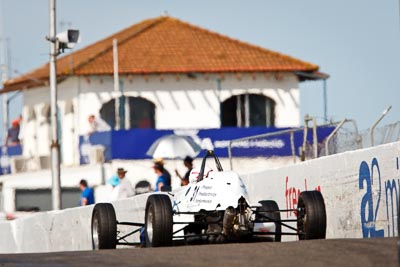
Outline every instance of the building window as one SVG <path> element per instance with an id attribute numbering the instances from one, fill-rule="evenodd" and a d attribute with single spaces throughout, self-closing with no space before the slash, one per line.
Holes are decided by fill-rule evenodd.
<path id="1" fill-rule="evenodd" d="M 44 189 L 15 189 L 15 205 L 17 211 L 48 211 L 52 210 L 52 199 L 51 190 L 43 188 Z M 78 201 L 80 197 L 81 193 L 79 188 L 62 188 L 61 191 L 62 205 L 62 209 L 75 207 L 78 206 Z"/>
<path id="2" fill-rule="evenodd" d="M 221 120 L 222 127 L 247 127 L 256 126 L 273 127 L 275 124 L 275 102 L 271 99 L 267 97 L 262 95 L 252 94 L 242 94 L 244 95 L 233 96 L 226 100 L 221 104 Z"/>
<path id="3" fill-rule="evenodd" d="M 143 98 L 139 97 L 124 97 L 120 103 L 120 111 L 121 119 L 124 121 L 125 129 L 136 128 L 155 128 L 155 105 L 151 102 Z M 115 99 L 113 99 L 102 105 L 100 112 L 101 117 L 115 130 L 116 119 L 115 121 Z"/>
<path id="4" fill-rule="evenodd" d="M 128 101 L 129 105 L 130 127 L 133 128 L 155 128 L 155 105 L 151 102 L 143 98 L 137 97 L 129 97 L 127 101 Z"/>
<path id="5" fill-rule="evenodd" d="M 115 129 L 116 120 L 115 119 L 115 99 L 113 99 L 103 104 L 100 110 L 100 115 L 102 119 L 106 121 L 109 126 L 113 129 Z"/>

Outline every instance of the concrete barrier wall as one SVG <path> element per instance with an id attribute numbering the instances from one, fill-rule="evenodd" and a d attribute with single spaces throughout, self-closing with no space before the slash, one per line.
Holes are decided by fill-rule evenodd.
<path id="1" fill-rule="evenodd" d="M 82 250 L 92 250 L 91 237 L 91 217 L 94 205 L 89 206 L 67 209 L 60 211 L 55 211 L 39 213 L 28 217 L 22 218 L 12 221 L 0 222 L 0 253 L 17 253 L 40 252 L 65 251 Z M 144 222 L 144 209 L 148 195 L 140 195 L 132 198 L 117 201 L 113 203 L 119 221 L 129 221 Z M 120 226 L 119 230 L 122 230 L 122 234 L 129 229 Z M 138 240 L 138 235 L 134 236 Z"/>
<path id="2" fill-rule="evenodd" d="M 324 197 L 327 213 L 327 238 L 355 238 L 387 236 L 385 237 L 397 236 L 396 224 L 397 220 L 398 201 L 400 186 L 400 171 L 399 167 L 400 149 L 400 141 L 382 146 L 325 157 L 290 166 L 247 175 L 243 177 L 253 201 L 257 201 L 261 199 L 272 199 L 276 201 L 281 209 L 296 208 L 298 197 L 301 191 L 308 190 L 320 190 Z M 289 212 L 282 214 L 283 218 L 295 217 L 293 213 Z"/>
<path id="3" fill-rule="evenodd" d="M 398 195 L 400 188 L 400 171 L 399 167 L 400 147 L 400 142 L 372 148 L 330 156 L 294 165 L 266 171 L 244 175 L 243 178 L 253 202 L 265 199 L 275 199 L 281 208 L 296 208 L 299 194 L 304 190 L 320 190 L 325 198 L 328 222 L 327 233 L 327 238 L 354 238 L 388 236 L 397 236 L 396 228 Z M 78 250 L 91 250 L 91 213 L 94 206 L 90 206 L 36 214 L 30 217 L 23 218 L 13 221 L 0 223 L 0 253 L 44 252 Z M 117 201 L 114 205 L 118 221 L 127 221 L 144 222 L 144 207 L 148 195 L 140 195 L 129 199 Z M 282 214 L 283 218 L 295 217 L 290 212 Z"/>

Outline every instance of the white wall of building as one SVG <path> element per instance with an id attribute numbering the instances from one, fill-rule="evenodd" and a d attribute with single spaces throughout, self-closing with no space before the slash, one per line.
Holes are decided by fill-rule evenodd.
<path id="1" fill-rule="evenodd" d="M 219 76 L 198 74 L 195 79 L 182 75 L 156 75 L 128 77 L 123 78 L 122 89 L 126 96 L 142 97 L 156 104 L 156 129 L 163 129 L 190 128 L 192 129 L 213 128 L 220 128 L 219 109 L 219 97 L 221 102 L 232 96 L 247 93 L 261 94 L 269 97 L 276 102 L 276 127 L 298 126 L 300 121 L 298 81 L 296 76 L 292 74 L 285 74 L 279 81 L 270 76 L 266 77 L 262 74 L 250 75 L 243 74 L 239 80 L 235 74 L 226 74 L 221 82 L 221 93 L 218 89 L 217 80 Z M 81 109 L 80 118 L 80 123 L 86 123 L 87 116 L 98 113 L 102 105 L 117 96 L 114 90 L 112 77 L 92 77 L 84 78 L 80 77 L 80 105 Z"/>
<path id="2" fill-rule="evenodd" d="M 23 121 L 23 155 L 28 158 L 40 156 L 49 156 L 50 152 L 51 136 L 51 128 L 49 115 L 50 109 L 50 96 L 48 87 L 42 87 L 23 91 L 24 96 Z M 78 125 L 75 121 L 75 117 L 77 113 L 78 106 L 72 104 L 77 95 L 77 81 L 73 79 L 68 79 L 58 85 L 58 107 L 60 123 L 60 131 L 61 156 L 65 165 L 71 165 L 79 161 L 77 133 L 76 129 Z"/>
<path id="3" fill-rule="evenodd" d="M 271 75 L 267 76 L 263 74 L 225 74 L 221 82 L 221 90 L 218 90 L 217 79 L 221 76 L 197 74 L 196 78 L 190 78 L 185 75 L 177 75 L 121 76 L 121 88 L 125 96 L 142 97 L 154 103 L 156 107 L 156 129 L 193 129 L 220 128 L 219 101 L 223 102 L 231 96 L 249 93 L 265 95 L 275 101 L 275 126 L 281 127 L 299 126 L 300 122 L 298 79 L 294 74 L 282 74 L 278 79 Z M 98 115 L 103 104 L 119 96 L 114 90 L 113 80 L 111 76 L 91 76 L 87 77 L 71 77 L 58 84 L 58 103 L 61 122 L 61 146 L 63 163 L 68 166 L 79 163 L 78 136 L 88 133 L 88 116 L 92 114 Z M 23 90 L 24 96 L 24 108 L 23 117 L 31 119 L 24 121 L 24 156 L 29 157 L 50 154 L 50 125 L 46 115 L 50 102 L 50 96 L 48 87 Z M 36 117 L 29 116 L 33 109 Z"/>

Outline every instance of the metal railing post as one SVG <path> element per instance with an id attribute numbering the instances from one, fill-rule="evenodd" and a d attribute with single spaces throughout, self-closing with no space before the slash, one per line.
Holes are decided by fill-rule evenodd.
<path id="1" fill-rule="evenodd" d="M 326 156 L 329 155 L 329 142 L 337 132 L 343 125 L 347 120 L 346 118 L 342 120 L 334 130 L 327 138 L 325 144 L 325 154 Z"/>
<path id="2" fill-rule="evenodd" d="M 314 158 L 318 158 L 318 140 L 317 131 L 316 118 L 314 117 L 312 118 L 313 126 L 313 146 L 314 154 Z"/>
<path id="3" fill-rule="evenodd" d="M 381 115 L 375 122 L 370 129 L 370 139 L 371 147 L 374 146 L 374 130 L 375 128 L 379 123 L 386 115 L 390 110 L 392 108 L 391 104 L 387 109 L 385 109 Z"/>
<path id="4" fill-rule="evenodd" d="M 306 114 L 304 120 L 305 123 L 304 128 L 303 138 L 303 142 L 301 150 L 301 161 L 305 161 L 305 155 L 306 145 L 308 133 L 308 122 L 310 119 L 308 114 Z"/>
<path id="5" fill-rule="evenodd" d="M 290 138 L 291 148 L 293 159 L 293 163 L 296 163 L 296 154 L 294 142 L 294 131 L 292 131 L 294 130 L 290 131 Z"/>

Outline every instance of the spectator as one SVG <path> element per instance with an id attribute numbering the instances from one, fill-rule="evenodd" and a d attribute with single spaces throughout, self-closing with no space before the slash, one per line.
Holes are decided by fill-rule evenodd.
<path id="1" fill-rule="evenodd" d="M 164 186 L 170 187 L 170 184 L 168 184 L 166 177 L 165 177 L 163 165 L 162 165 L 159 163 L 155 163 L 153 166 L 153 168 L 157 176 L 154 192 L 160 192 Z"/>
<path id="2" fill-rule="evenodd" d="M 20 144 L 19 137 L 19 133 L 20 129 L 19 125 L 19 121 L 18 119 L 14 119 L 12 122 L 12 127 L 9 129 L 8 130 L 5 143 L 6 146 L 14 146 Z"/>
<path id="3" fill-rule="evenodd" d="M 118 191 L 118 199 L 126 198 L 131 196 L 134 195 L 134 192 L 131 184 L 127 178 L 125 178 L 125 174 L 128 172 L 122 168 L 118 168 L 117 170 L 117 174 L 119 179 L 119 186 L 118 184 L 116 188 Z"/>
<path id="4" fill-rule="evenodd" d="M 109 199 L 107 200 L 111 201 L 114 201 L 118 199 L 119 189 L 118 185 L 120 184 L 120 180 L 117 174 L 115 174 L 109 179 L 108 179 L 107 183 L 111 186 L 110 190 Z"/>
<path id="5" fill-rule="evenodd" d="M 165 163 L 163 159 L 161 158 L 159 158 L 154 160 L 154 164 L 158 164 L 162 166 L 164 176 L 166 180 L 168 186 L 171 186 L 171 176 L 169 172 L 165 167 Z"/>
<path id="6" fill-rule="evenodd" d="M 102 119 L 98 117 L 96 119 L 95 115 L 90 115 L 88 118 L 89 126 L 89 130 L 88 134 L 91 134 L 95 132 L 99 132 L 110 131 L 111 129 L 111 127 Z"/>
<path id="7" fill-rule="evenodd" d="M 184 162 L 183 160 L 184 165 L 187 169 L 187 170 L 184 176 L 182 177 L 176 169 L 175 170 L 176 175 L 181 179 L 181 186 L 185 186 L 185 185 L 189 184 L 189 180 L 190 172 L 193 168 L 193 159 L 191 157 L 187 156 L 186 158 L 185 156 Z"/>
<path id="8" fill-rule="evenodd" d="M 84 179 L 83 178 L 80 182 L 80 190 L 82 191 L 81 198 L 81 206 L 83 206 L 90 205 L 95 203 L 94 198 L 94 192 L 92 188 L 88 187 L 87 181 Z"/>

